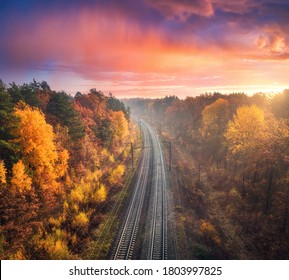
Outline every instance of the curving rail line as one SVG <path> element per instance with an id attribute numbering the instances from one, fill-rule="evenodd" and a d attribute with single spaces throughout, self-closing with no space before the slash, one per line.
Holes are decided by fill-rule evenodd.
<path id="1" fill-rule="evenodd" d="M 149 124 L 142 121 L 142 127 L 144 144 L 147 148 L 143 149 L 141 160 L 139 166 L 135 187 L 126 215 L 119 234 L 113 254 L 113 259 L 131 259 L 134 251 L 134 247 L 141 219 L 146 219 L 146 222 L 150 224 L 148 251 L 148 259 L 167 259 L 167 207 L 166 192 L 167 184 L 165 168 L 165 164 L 159 139 L 156 133 Z M 143 208 L 145 196 L 148 191 L 152 194 L 151 200 L 152 212 L 144 213 Z M 148 177 L 152 174 L 152 180 Z"/>
<path id="2" fill-rule="evenodd" d="M 152 185 L 154 193 L 153 201 L 152 203 L 153 207 L 151 227 L 151 231 L 149 244 L 148 259 L 155 260 L 167 259 L 167 201 L 166 194 L 167 184 L 165 168 L 165 164 L 162 151 L 161 145 L 158 137 L 155 131 L 150 127 L 147 128 L 150 130 L 150 134 L 152 137 L 152 141 L 154 160 L 154 170 L 153 181 Z"/>

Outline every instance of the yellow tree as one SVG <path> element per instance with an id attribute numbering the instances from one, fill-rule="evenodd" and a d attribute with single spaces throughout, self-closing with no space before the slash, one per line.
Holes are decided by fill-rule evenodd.
<path id="1" fill-rule="evenodd" d="M 284 188 L 282 188 L 285 194 L 286 208 L 288 201 L 289 193 L 286 194 L 286 190 L 288 185 L 286 182 L 286 178 L 288 170 L 289 156 L 288 157 L 289 143 L 289 132 L 288 121 L 280 119 L 278 120 L 271 114 L 266 118 L 267 126 L 267 133 L 268 137 L 266 143 L 264 140 L 265 147 L 263 155 L 263 161 L 265 164 L 265 174 L 267 178 L 267 188 L 266 192 L 265 213 L 267 213 L 271 207 L 272 201 L 272 196 L 274 185 L 278 184 Z"/>
<path id="2" fill-rule="evenodd" d="M 58 160 L 56 162 L 55 168 L 57 177 L 63 177 L 65 175 L 68 168 L 68 166 L 69 152 L 65 149 L 63 149 L 58 152 Z"/>
<path id="3" fill-rule="evenodd" d="M 6 184 L 6 169 L 3 161 L 0 161 L 0 184 Z"/>
<path id="4" fill-rule="evenodd" d="M 229 122 L 227 131 L 225 133 L 225 137 L 227 140 L 229 150 L 232 154 L 237 155 L 243 155 L 249 157 L 252 153 L 256 153 L 261 149 L 264 142 L 264 137 L 266 137 L 266 131 L 267 133 L 265 118 L 265 114 L 263 110 L 254 105 L 252 106 L 245 106 L 238 108 L 236 113 L 233 117 L 233 120 Z"/>
<path id="5" fill-rule="evenodd" d="M 95 201 L 98 202 L 104 202 L 106 200 L 107 196 L 107 192 L 106 187 L 102 184 L 101 184 L 99 189 L 96 191 L 95 196 Z"/>
<path id="6" fill-rule="evenodd" d="M 18 192 L 17 191 L 21 193 L 23 192 L 30 191 L 31 189 L 32 182 L 31 178 L 27 175 L 25 171 L 25 167 L 21 159 L 15 164 L 13 165 L 12 174 L 11 183 L 13 190 L 14 193 Z"/>
<path id="7" fill-rule="evenodd" d="M 288 163 L 288 152 L 289 130 L 288 125 L 283 120 L 278 120 L 270 113 L 266 112 L 255 106 L 250 107 L 246 106 L 238 108 L 237 112 L 232 121 L 229 122 L 228 131 L 224 134 L 227 140 L 228 148 L 232 157 L 242 166 L 243 186 L 243 195 L 245 195 L 245 180 L 248 175 L 253 174 L 253 184 L 255 184 L 257 172 L 262 174 L 263 182 L 267 182 L 266 198 L 264 211 L 267 213 L 271 206 L 271 200 L 274 184 L 287 169 Z"/>
<path id="8" fill-rule="evenodd" d="M 123 112 L 121 111 L 116 111 L 118 112 L 113 112 L 112 116 L 112 120 L 113 134 L 114 132 L 113 138 L 113 142 L 114 146 L 118 146 L 122 144 L 124 140 L 128 135 L 129 130 L 128 125 L 128 123 Z"/>
<path id="9" fill-rule="evenodd" d="M 245 196 L 246 195 L 245 184 L 247 172 L 254 170 L 256 175 L 256 166 L 257 162 L 261 159 L 264 152 L 264 145 L 267 140 L 268 136 L 268 132 L 265 120 L 265 114 L 263 110 L 254 105 L 252 106 L 245 106 L 238 108 L 236 113 L 233 117 L 233 121 L 229 121 L 228 128 L 224 135 L 227 141 L 228 148 L 229 152 L 229 158 L 230 156 L 241 166 L 242 182 L 242 195 Z"/>
<path id="10" fill-rule="evenodd" d="M 121 164 L 120 163 L 117 167 L 112 170 L 111 171 L 109 176 L 108 181 L 110 185 L 111 186 L 116 185 L 121 183 L 121 180 L 125 170 L 125 166 Z"/>
<path id="11" fill-rule="evenodd" d="M 220 98 L 210 105 L 206 106 L 202 112 L 202 126 L 200 131 L 203 138 L 203 140 L 206 144 L 206 151 L 210 151 L 213 160 L 218 163 L 220 162 L 221 155 L 224 156 L 224 133 L 227 127 L 228 122 L 230 114 L 229 107 L 229 102 L 224 99 Z"/>
<path id="12" fill-rule="evenodd" d="M 21 101 L 16 107 L 15 114 L 19 119 L 19 125 L 15 131 L 15 134 L 20 145 L 23 158 L 28 168 L 32 175 L 32 183 L 37 186 L 38 194 L 41 197 L 44 211 L 48 211 L 55 207 L 55 195 L 60 192 L 60 185 L 59 181 L 60 177 L 64 175 L 67 169 L 68 152 L 64 149 L 57 148 L 55 142 L 55 137 L 52 126 L 46 122 L 44 114 L 38 108 L 32 108 Z"/>
<path id="13" fill-rule="evenodd" d="M 0 199 L 1 203 L 0 204 L 1 230 L 6 237 L 8 237 L 7 242 L 7 247 L 6 257 L 17 258 L 30 258 L 26 251 L 25 253 L 25 248 L 29 248 L 29 239 L 33 236 L 34 232 L 39 225 L 39 223 L 35 222 L 37 218 L 38 206 L 38 200 L 31 186 L 32 182 L 31 178 L 26 174 L 25 167 L 22 161 L 20 160 L 13 165 L 11 181 L 7 183 L 6 187 L 0 190 Z"/>

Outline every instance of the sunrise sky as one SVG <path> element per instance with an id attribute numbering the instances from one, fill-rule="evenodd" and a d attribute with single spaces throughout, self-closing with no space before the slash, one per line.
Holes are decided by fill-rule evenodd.
<path id="1" fill-rule="evenodd" d="M 218 91 L 222 93 L 237 92 L 253 93 L 261 91 L 266 92 L 274 92 L 289 88 L 289 6 L 288 0 L 141 0 L 97 0 L 93 1 L 59 0 L 42 1 L 38 0 L 0 0 L 0 78 L 7 84 L 14 81 L 18 84 L 29 82 L 34 78 L 38 81 L 46 80 L 53 89 L 60 90 L 73 94 L 77 91 L 86 92 L 93 87 L 106 93 L 111 92 L 117 97 L 160 97 L 173 94 L 181 97 L 197 95 L 202 93 Z"/>

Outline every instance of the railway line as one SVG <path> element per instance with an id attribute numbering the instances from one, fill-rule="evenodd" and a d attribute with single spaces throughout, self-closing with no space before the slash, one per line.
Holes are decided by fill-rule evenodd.
<path id="1" fill-rule="evenodd" d="M 167 206 L 166 191 L 167 187 L 166 168 L 161 146 L 158 136 L 154 129 L 143 120 L 141 123 L 144 147 L 141 157 L 132 194 L 127 211 L 118 235 L 112 255 L 112 259 L 132 259 L 134 253 L 136 240 L 139 238 L 140 234 L 139 230 L 140 226 L 140 221 L 145 221 L 144 229 L 147 229 L 147 241 L 143 243 L 143 250 L 147 250 L 146 259 L 167 259 Z M 149 207 L 150 211 L 146 210 L 144 206 L 148 194 L 150 194 L 149 200 Z"/>
<path id="2" fill-rule="evenodd" d="M 152 138 L 152 143 L 154 159 L 153 170 L 153 179 L 152 183 L 153 193 L 152 206 L 153 204 L 153 210 L 151 222 L 151 231 L 149 244 L 148 259 L 154 259 L 158 260 L 167 258 L 167 203 L 166 194 L 167 184 L 165 166 L 161 145 L 158 137 L 155 131 L 149 126 L 148 129 Z"/>

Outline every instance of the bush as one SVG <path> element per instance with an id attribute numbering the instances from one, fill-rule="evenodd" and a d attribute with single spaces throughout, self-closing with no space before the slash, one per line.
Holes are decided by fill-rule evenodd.
<path id="1" fill-rule="evenodd" d="M 200 220 L 200 230 L 204 237 L 206 242 L 210 244 L 212 243 L 215 245 L 220 245 L 221 243 L 221 241 L 218 235 L 218 233 L 213 225 L 208 221 L 204 220 Z"/>
<path id="2" fill-rule="evenodd" d="M 86 228 L 88 226 L 89 220 L 87 216 L 84 212 L 80 212 L 75 218 L 73 222 L 73 226 L 78 227 Z"/>
<path id="3" fill-rule="evenodd" d="M 206 246 L 207 245 L 201 244 L 197 244 L 193 249 L 193 253 L 196 258 L 202 260 L 209 260 L 214 259 L 214 257 L 211 249 Z"/>

